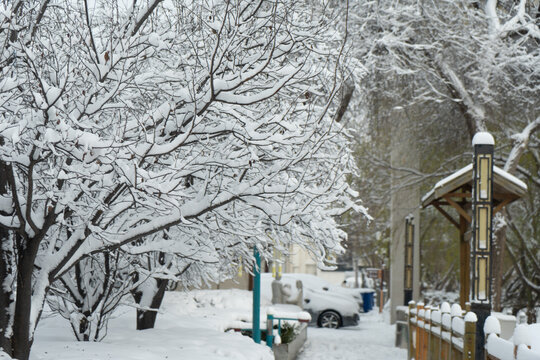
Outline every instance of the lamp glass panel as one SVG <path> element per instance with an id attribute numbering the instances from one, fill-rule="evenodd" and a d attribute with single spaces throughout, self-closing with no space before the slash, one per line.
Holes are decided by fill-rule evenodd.
<path id="1" fill-rule="evenodd" d="M 408 244 L 412 244 L 413 240 L 413 226 L 410 222 L 407 227 L 407 242 Z"/>
<path id="2" fill-rule="evenodd" d="M 478 300 L 487 300 L 487 266 L 488 262 L 486 257 L 477 257 L 478 278 L 477 279 L 477 292 L 476 296 Z"/>
<path id="3" fill-rule="evenodd" d="M 412 266 L 412 248 L 411 246 L 407 246 L 406 253 L 406 265 L 411 266 Z"/>
<path id="4" fill-rule="evenodd" d="M 489 190 L 489 169 L 490 159 L 486 156 L 478 158 L 479 164 L 479 176 L 480 180 L 479 189 L 479 199 L 485 200 L 489 200 L 490 191 Z"/>
<path id="5" fill-rule="evenodd" d="M 412 287 L 412 272 L 411 268 L 407 267 L 405 271 L 406 271 L 406 278 L 405 285 L 405 289 L 411 289 Z"/>
<path id="6" fill-rule="evenodd" d="M 488 245 L 488 239 L 489 223 L 488 225 L 489 217 L 489 212 L 487 207 L 478 207 L 478 249 L 487 249 Z"/>

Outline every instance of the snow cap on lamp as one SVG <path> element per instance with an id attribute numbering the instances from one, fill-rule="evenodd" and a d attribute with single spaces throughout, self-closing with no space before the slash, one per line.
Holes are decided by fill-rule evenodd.
<path id="1" fill-rule="evenodd" d="M 488 132 L 477 132 L 474 136 L 472 142 L 472 146 L 479 145 L 493 145 L 495 144 L 493 136 Z"/>

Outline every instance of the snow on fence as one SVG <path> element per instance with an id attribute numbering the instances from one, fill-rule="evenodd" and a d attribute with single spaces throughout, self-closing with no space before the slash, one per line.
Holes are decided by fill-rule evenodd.
<path id="1" fill-rule="evenodd" d="M 296 313 L 278 312 L 272 308 L 267 309 L 267 338 L 267 344 L 271 349 L 274 343 L 281 344 L 281 335 L 282 321 L 296 321 L 307 324 L 311 319 L 310 313 L 303 311 Z M 277 335 L 275 335 L 273 331 L 276 319 L 278 323 Z"/>
<path id="2" fill-rule="evenodd" d="M 298 322 L 301 324 L 308 324 L 311 320 L 311 316 L 308 312 L 302 311 L 295 312 L 279 310 L 271 307 L 266 310 L 267 316 L 266 325 L 262 320 L 260 323 L 261 332 L 265 334 L 266 343 L 271 349 L 274 344 L 281 344 L 281 332 L 283 323 L 288 322 Z M 228 326 L 225 327 L 226 331 L 232 330 L 236 332 L 240 332 L 251 336 L 252 326 L 252 322 L 241 320 L 236 320 L 228 322 Z M 277 329 L 273 329 L 275 325 L 277 325 Z"/>
<path id="3" fill-rule="evenodd" d="M 486 351 L 488 360 L 540 360 L 540 324 L 520 324 L 515 329 L 511 340 L 506 340 L 500 337 L 501 331 L 501 327 L 498 319 L 493 316 L 489 316 L 486 320 L 484 327 L 484 332 L 487 338 Z"/>
<path id="4" fill-rule="evenodd" d="M 440 308 L 427 306 L 422 303 L 416 304 L 413 300 L 409 304 L 409 336 L 408 359 L 423 360 L 442 360 L 475 359 L 475 351 L 476 325 L 477 319 L 475 313 L 463 311 L 459 305 L 455 304 L 451 306 L 445 301 Z"/>

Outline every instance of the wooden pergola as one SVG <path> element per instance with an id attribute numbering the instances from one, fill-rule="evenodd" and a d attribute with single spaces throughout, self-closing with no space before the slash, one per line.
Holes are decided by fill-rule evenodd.
<path id="1" fill-rule="evenodd" d="M 470 164 L 451 175 L 439 181 L 422 199 L 422 208 L 433 206 L 459 230 L 460 242 L 460 304 L 463 309 L 469 298 L 470 284 L 470 250 L 469 239 L 464 236 L 472 224 L 471 211 L 471 205 L 473 178 L 473 165 Z M 524 196 L 527 191 L 527 185 L 517 178 L 494 165 L 493 174 L 493 214 L 495 214 L 503 209 L 503 207 Z M 456 210 L 459 217 L 458 220 L 448 212 L 448 206 Z"/>

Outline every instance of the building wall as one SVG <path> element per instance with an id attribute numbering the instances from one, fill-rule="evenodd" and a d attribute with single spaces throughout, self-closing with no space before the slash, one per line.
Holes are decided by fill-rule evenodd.
<path id="1" fill-rule="evenodd" d="M 396 306 L 404 305 L 404 287 L 405 237 L 406 217 L 410 215 L 414 216 L 414 248 L 413 263 L 414 267 L 413 274 L 413 300 L 419 300 L 420 284 L 419 280 L 420 272 L 420 251 L 419 246 L 420 220 L 420 195 L 418 185 L 404 186 L 412 181 L 403 172 L 396 170 L 390 170 L 392 178 L 391 213 L 391 236 L 390 259 L 390 290 L 391 312 L 391 324 L 396 322 Z M 391 159 L 392 169 L 403 168 L 419 169 L 419 156 L 415 144 L 410 142 L 411 136 L 407 136 L 409 129 L 415 128 L 402 119 L 395 122 L 392 133 L 392 140 Z"/>

